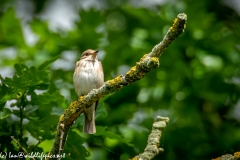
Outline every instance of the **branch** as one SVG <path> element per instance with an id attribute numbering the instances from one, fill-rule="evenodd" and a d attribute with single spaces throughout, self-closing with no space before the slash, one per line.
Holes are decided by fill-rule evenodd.
<path id="1" fill-rule="evenodd" d="M 239 160 L 240 158 L 240 152 L 235 152 L 234 155 L 230 154 L 228 154 L 222 155 L 222 156 L 215 159 L 211 159 L 214 160 Z"/>
<path id="2" fill-rule="evenodd" d="M 158 148 L 159 144 L 160 144 L 160 140 L 162 133 L 163 129 L 165 128 L 169 121 L 169 118 L 165 117 L 162 117 L 158 116 L 156 122 L 153 123 L 152 131 L 151 132 L 148 138 L 148 143 L 143 153 L 140 154 L 129 160 L 149 160 L 153 158 L 160 153 L 163 152 L 163 148 Z"/>
<path id="3" fill-rule="evenodd" d="M 25 148 L 21 146 L 21 145 L 14 137 L 14 136 L 9 137 L 21 148 L 26 155 L 30 155 L 29 154 Z M 36 159 L 33 157 L 29 159 L 34 160 Z"/>
<path id="4" fill-rule="evenodd" d="M 62 139 L 63 141 L 64 132 L 62 131 L 64 128 L 64 124 L 60 124 L 61 130 L 60 142 L 58 155 L 61 155 L 63 148 Z M 62 159 L 60 158 L 62 157 L 58 157 L 58 160 Z"/>
<path id="5" fill-rule="evenodd" d="M 167 33 L 161 42 L 155 46 L 149 54 L 145 54 L 140 60 L 140 61 L 135 64 L 137 65 L 133 67 L 124 75 L 126 76 L 120 75 L 113 79 L 105 82 L 103 86 L 98 89 L 93 89 L 90 93 L 85 96 L 78 97 L 78 100 L 71 103 L 68 109 L 66 109 L 63 115 L 61 115 L 58 123 L 57 130 L 54 143 L 52 148 L 48 156 L 55 155 L 59 155 L 59 148 L 63 148 L 65 144 L 66 140 L 67 134 L 71 126 L 78 116 L 85 110 L 87 106 L 89 106 L 107 94 L 115 92 L 128 85 L 136 81 L 141 79 L 149 72 L 159 66 L 159 62 L 158 58 L 168 46 L 170 44 L 183 32 L 186 25 L 187 15 L 181 12 L 175 19 L 173 25 L 169 29 Z M 64 125 L 64 128 L 60 127 Z M 60 144 L 61 141 L 61 146 Z"/>

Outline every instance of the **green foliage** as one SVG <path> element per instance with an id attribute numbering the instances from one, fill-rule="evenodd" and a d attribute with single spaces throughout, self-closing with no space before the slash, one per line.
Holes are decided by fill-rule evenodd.
<path id="1" fill-rule="evenodd" d="M 73 131 L 70 131 L 68 135 L 70 137 L 72 137 L 70 141 L 69 139 L 68 142 L 66 144 L 65 150 L 64 148 L 65 153 L 69 153 L 66 157 L 68 158 L 66 159 L 73 160 L 77 159 L 81 160 L 85 160 L 87 156 L 88 158 L 90 154 L 89 153 L 83 145 L 85 142 L 87 140 L 79 135 L 79 131 L 77 129 L 73 129 Z"/>
<path id="2" fill-rule="evenodd" d="M 224 154 L 240 150 L 239 141 L 239 123 L 240 71 L 239 67 L 240 61 L 239 51 L 240 23 L 239 15 L 231 8 L 217 1 L 210 1 L 204 0 L 198 3 L 188 0 L 181 0 L 174 2 L 167 1 L 163 4 L 155 4 L 149 1 L 143 5 L 142 0 L 135 4 L 135 1 L 102 1 L 101 5 L 96 5 L 81 5 L 77 13 L 78 18 L 70 30 L 65 30 L 59 27 L 55 30 L 50 29 L 50 23 L 40 18 L 38 14 L 52 5 L 42 1 L 33 2 L 34 12 L 29 13 L 30 19 L 24 21 L 15 6 L 15 1 L 0 1 L 0 8 L 0 112 L 0 151 L 16 153 L 22 150 L 9 137 L 13 135 L 28 152 L 49 152 L 54 138 L 58 119 L 71 102 L 78 99 L 73 87 L 72 79 L 75 62 L 79 59 L 80 53 L 89 48 L 100 50 L 99 55 L 104 68 L 105 80 L 113 78 L 119 74 L 123 74 L 141 58 L 143 54 L 150 52 L 153 46 L 161 40 L 177 14 L 183 12 L 188 15 L 187 26 L 184 33 L 166 49 L 160 59 L 161 67 L 147 74 L 145 78 L 101 100 L 96 113 L 97 134 L 91 136 L 81 135 L 83 120 L 81 115 L 74 123 L 70 132 L 63 152 L 66 154 L 66 159 L 95 159 L 126 159 L 135 156 L 144 150 L 153 121 L 157 115 L 170 117 L 170 122 L 162 137 L 160 145 L 165 151 L 154 159 L 167 159 L 172 160 L 179 159 L 212 159 Z M 25 29 L 28 28 L 37 38 L 36 42 L 30 45 L 26 43 Z M 27 1 L 22 3 L 32 3 Z"/>
<path id="3" fill-rule="evenodd" d="M 50 72 L 46 70 L 48 65 L 57 59 L 56 58 L 49 60 L 40 65 L 39 69 L 35 68 L 34 66 L 28 67 L 22 63 L 14 65 L 15 71 L 15 75 L 11 78 L 6 77 L 6 78 L 1 77 L 0 93 L 1 95 L 1 110 L 0 114 L 2 133 L 1 131 L 2 143 L 6 144 L 0 149 L 10 152 L 12 147 L 14 147 L 16 151 L 21 151 L 16 146 L 15 142 L 9 143 L 10 139 L 9 140 L 10 136 L 18 137 L 19 143 L 25 147 L 27 146 L 27 142 L 23 140 L 24 132 L 29 132 L 36 140 L 40 142 L 50 138 L 52 139 L 54 131 L 56 127 L 56 123 L 59 115 L 55 116 L 53 110 L 55 105 L 65 108 L 67 105 L 64 97 L 58 91 L 52 92 L 48 89 L 50 82 Z M 37 146 L 33 150 L 38 151 Z M 44 93 L 37 93 L 42 90 Z M 51 131 L 46 133 L 45 130 Z M 9 145 L 14 145 L 10 148 Z M 5 148 L 8 144 L 7 150 Z M 60 112 L 63 113 L 63 110 Z M 38 146 L 41 148 L 41 145 Z M 46 150 L 45 148 L 42 150 Z"/>
<path id="4" fill-rule="evenodd" d="M 113 139 L 126 144 L 130 146 L 133 146 L 133 144 L 132 144 L 127 140 L 116 134 L 112 132 L 108 131 L 106 131 L 106 128 L 108 127 L 97 127 L 98 133 L 97 131 L 96 135 L 100 135 L 101 137 L 101 135 L 105 137 L 106 138 L 108 138 Z"/>
<path id="5" fill-rule="evenodd" d="M 0 38 L 1 48 L 4 47 L 14 46 L 19 47 L 24 47 L 25 45 L 22 31 L 19 19 L 18 20 L 15 16 L 15 13 L 13 9 L 9 9 L 5 12 L 8 14 L 4 14 L 1 16 L 0 31 Z M 12 21 L 9 21 L 10 20 Z"/>
<path id="6" fill-rule="evenodd" d="M 46 61 L 39 66 L 38 69 L 41 70 L 47 69 L 49 66 L 50 65 L 59 58 L 59 55 L 58 55 L 54 57 L 53 58 Z"/>

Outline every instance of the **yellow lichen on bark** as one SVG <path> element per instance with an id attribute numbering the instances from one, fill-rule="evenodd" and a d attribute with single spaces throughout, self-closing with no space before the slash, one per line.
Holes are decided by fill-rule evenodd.
<path id="1" fill-rule="evenodd" d="M 117 76 L 115 79 L 114 77 L 115 82 L 119 84 L 120 83 L 122 82 L 122 75 Z"/>
<path id="2" fill-rule="evenodd" d="M 145 60 L 148 55 L 149 57 L 149 54 L 147 54 L 143 55 L 143 56 L 140 60 L 140 62 Z"/>
<path id="3" fill-rule="evenodd" d="M 113 79 L 108 81 L 110 85 L 110 86 L 118 84 L 122 82 L 122 76 L 120 75 L 121 76 L 117 76 L 117 77 Z"/>
<path id="4" fill-rule="evenodd" d="M 64 115 L 61 115 L 59 119 L 59 122 L 62 122 L 64 119 Z"/>
<path id="5" fill-rule="evenodd" d="M 71 103 L 69 109 L 68 109 L 73 115 L 76 111 L 77 106 L 78 108 L 79 102 L 79 101 L 75 101 Z"/>
<path id="6" fill-rule="evenodd" d="M 136 71 L 136 66 L 132 67 L 126 74 L 127 75 L 130 77 L 132 77 Z"/>
<path id="7" fill-rule="evenodd" d="M 85 96 L 80 96 L 78 99 L 78 101 L 81 101 L 85 99 Z"/>
<path id="8" fill-rule="evenodd" d="M 154 64 L 156 66 L 160 65 L 159 64 L 159 58 L 157 57 L 152 57 L 151 60 Z"/>
<path id="9" fill-rule="evenodd" d="M 240 152 L 235 152 L 234 155 L 235 160 L 236 159 L 240 159 Z"/>
<path id="10" fill-rule="evenodd" d="M 174 21 L 173 26 L 175 26 L 178 20 L 178 18 L 175 18 Z"/>

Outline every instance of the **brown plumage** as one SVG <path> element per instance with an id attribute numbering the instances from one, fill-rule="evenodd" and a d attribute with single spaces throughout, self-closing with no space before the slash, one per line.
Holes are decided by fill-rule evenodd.
<path id="1" fill-rule="evenodd" d="M 82 96 L 88 94 L 92 89 L 96 89 L 101 87 L 104 83 L 104 75 L 101 62 L 97 60 L 97 53 L 99 52 L 91 49 L 88 49 L 82 53 L 80 60 L 76 63 L 76 65 L 73 77 L 73 81 L 75 90 L 78 96 Z M 92 104 L 92 106 L 86 109 L 84 113 L 85 117 L 84 128 L 84 133 L 92 134 L 96 133 L 95 120 L 95 111 L 97 107 L 98 101 L 96 103 Z"/>

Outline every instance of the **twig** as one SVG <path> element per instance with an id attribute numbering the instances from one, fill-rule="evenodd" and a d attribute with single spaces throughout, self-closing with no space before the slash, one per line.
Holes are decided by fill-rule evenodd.
<path id="1" fill-rule="evenodd" d="M 21 106 L 19 108 L 19 115 L 20 119 L 19 126 L 20 130 L 19 141 L 22 142 L 23 132 L 23 115 L 24 105 L 25 97 L 25 93 L 23 93 L 21 99 Z"/>
<path id="2" fill-rule="evenodd" d="M 68 109 L 66 109 L 63 115 L 61 115 L 58 123 L 57 130 L 54 143 L 50 152 L 49 155 L 54 155 L 58 154 L 59 150 L 60 140 L 63 148 L 66 141 L 67 135 L 70 128 L 76 118 L 85 110 L 87 106 L 89 106 L 107 94 L 115 92 L 119 90 L 123 87 L 129 85 L 134 82 L 143 78 L 146 74 L 152 70 L 157 68 L 159 66 L 159 62 L 158 58 L 166 47 L 183 32 L 185 27 L 187 18 L 186 14 L 183 13 L 178 15 L 173 24 L 162 41 L 154 47 L 150 53 L 143 56 L 137 64 L 128 71 L 125 76 L 121 75 L 111 80 L 105 82 L 101 88 L 97 89 L 93 89 L 88 95 L 79 97 L 78 100 L 71 103 Z M 64 123 L 64 130 L 59 126 Z M 63 131 L 64 133 L 62 139 L 60 138 Z"/>
<path id="3" fill-rule="evenodd" d="M 19 126 L 20 130 L 20 137 L 19 135 L 20 142 L 22 142 L 23 130 L 23 108 L 21 105 L 19 110 L 20 116 L 19 114 L 20 118 Z"/>
<path id="4" fill-rule="evenodd" d="M 186 26 L 187 15 L 183 13 L 179 14 L 178 14 L 177 18 L 175 18 L 174 23 L 169 29 L 165 36 L 164 37 L 162 41 L 153 48 L 151 53 L 150 54 L 151 57 L 160 57 L 163 52 L 173 41 L 175 39 L 183 32 Z"/>
<path id="5" fill-rule="evenodd" d="M 64 131 L 63 133 L 64 125 L 65 124 L 60 124 L 61 130 L 60 142 L 58 156 L 59 154 L 59 156 L 58 160 L 62 159 L 61 158 L 60 154 L 62 153 L 63 148 L 62 144 L 64 143 L 62 143 L 63 139 Z"/>
<path id="6" fill-rule="evenodd" d="M 148 138 L 148 143 L 143 153 L 140 154 L 131 159 L 132 160 L 149 160 L 151 159 L 160 153 L 164 151 L 163 148 L 158 148 L 158 147 L 160 143 L 160 139 L 164 128 L 165 128 L 169 121 L 169 118 L 165 117 L 162 117 L 158 116 L 157 119 L 157 121 L 153 123 L 152 131 L 151 132 Z"/>
<path id="7" fill-rule="evenodd" d="M 21 146 L 19 142 L 13 137 L 15 136 L 10 136 L 11 139 L 23 150 L 26 155 L 30 155 L 29 154 L 25 148 Z M 35 160 L 33 157 L 29 159 Z"/>

